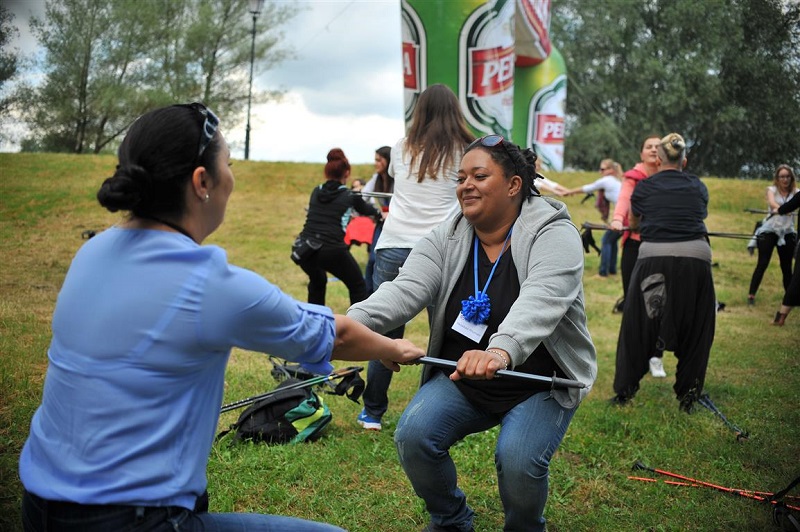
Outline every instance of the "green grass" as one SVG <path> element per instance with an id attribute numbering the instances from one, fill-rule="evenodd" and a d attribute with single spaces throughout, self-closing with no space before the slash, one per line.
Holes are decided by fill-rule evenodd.
<path id="1" fill-rule="evenodd" d="M 550 496 L 546 513 L 550 531 L 729 530 L 772 530 L 770 509 L 757 502 L 711 490 L 628 480 L 634 461 L 720 485 L 766 491 L 779 491 L 800 473 L 800 361 L 799 313 L 791 315 L 783 329 L 769 325 L 782 296 L 776 258 L 766 273 L 755 308 L 745 306 L 747 287 L 756 260 L 745 251 L 746 241 L 713 238 L 715 289 L 728 308 L 719 315 L 705 389 L 730 420 L 750 433 L 750 440 L 737 443 L 732 432 L 708 410 L 700 409 L 690 416 L 679 412 L 672 391 L 676 361 L 669 352 L 664 359 L 668 379 L 645 378 L 633 404 L 625 408 L 609 407 L 619 316 L 610 310 L 621 292 L 618 279 L 597 279 L 598 256 L 586 254 L 585 288 L 590 329 L 598 351 L 599 374 L 596 385 L 577 413 L 551 467 Z M 99 207 L 93 196 L 103 179 L 112 173 L 116 160 L 107 156 L 0 154 L 0 358 L 0 530 L 20 530 L 17 460 L 40 396 L 50 335 L 50 318 L 61 283 L 85 229 L 101 230 L 121 219 Z M 252 511 L 294 515 L 331 522 L 354 531 L 404 532 L 421 528 L 428 518 L 399 466 L 391 439 L 394 425 L 417 385 L 420 368 L 410 367 L 394 377 L 384 432 L 364 433 L 354 422 L 360 406 L 340 396 L 327 398 L 334 418 L 321 441 L 297 446 L 215 445 L 208 469 L 212 511 Z M 235 162 L 236 185 L 223 226 L 207 241 L 225 247 L 231 262 L 259 272 L 296 298 L 305 299 L 306 275 L 289 260 L 289 247 L 302 225 L 309 190 L 323 178 L 321 164 Z M 453 449 L 463 488 L 477 514 L 476 531 L 502 530 L 502 512 L 493 464 L 495 430 L 468 438 Z M 766 182 L 711 179 L 705 179 L 711 197 L 709 231 L 743 233 L 751 231 L 757 216 L 743 213 L 744 207 L 763 208 Z M 235 349 L 226 378 L 226 403 L 274 388 L 267 357 Z M 599 219 L 591 204 L 576 197 L 566 199 L 575 224 Z M 340 282 L 329 284 L 328 304 L 341 313 L 347 306 L 347 292 Z M 423 314 L 411 323 L 406 336 L 422 346 L 427 342 L 427 324 Z M 589 182 L 594 174 L 568 173 L 549 176 L 570 187 Z M 220 430 L 236 420 L 238 410 L 222 416 Z M 352 177 L 369 177 L 370 166 L 357 166 Z M 354 247 L 354 253 L 363 266 L 367 250 Z"/>

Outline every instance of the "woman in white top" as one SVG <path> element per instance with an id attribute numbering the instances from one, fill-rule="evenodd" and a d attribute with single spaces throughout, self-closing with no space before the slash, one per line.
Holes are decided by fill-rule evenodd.
<path id="1" fill-rule="evenodd" d="M 390 209 L 376 246 L 376 261 L 372 284 L 377 291 L 381 284 L 394 279 L 417 241 L 460 210 L 455 191 L 459 165 L 464 149 L 474 138 L 467 125 L 457 97 L 450 88 L 442 84 L 428 86 L 420 95 L 406 136 L 398 141 L 392 148 L 388 172 L 394 179 L 394 189 Z M 388 408 L 387 393 L 393 373 L 380 363 L 368 365 L 367 384 L 363 397 L 365 407 L 358 417 L 358 423 L 366 429 L 381 430 L 381 418 Z M 389 338 L 402 338 L 405 329 L 401 327 L 386 334 Z"/>
<path id="2" fill-rule="evenodd" d="M 784 290 L 788 289 L 792 274 L 792 258 L 797 238 L 794 214 L 781 215 L 777 214 L 778 209 L 798 193 L 794 172 L 790 166 L 782 164 L 777 167 L 772 185 L 767 187 L 766 194 L 768 209 L 770 213 L 755 233 L 757 239 L 758 259 L 757 264 L 752 276 L 749 289 L 748 304 L 754 306 L 756 294 L 772 256 L 773 251 L 777 246 Z"/>
<path id="3" fill-rule="evenodd" d="M 602 177 L 589 184 L 567 190 L 563 195 L 568 196 L 580 193 L 587 194 L 597 192 L 603 193 L 598 197 L 596 205 L 601 214 L 602 221 L 608 223 L 610 204 L 617 204 L 622 183 L 622 168 L 620 164 L 611 159 L 602 159 L 599 169 Z M 602 238 L 600 257 L 599 276 L 605 278 L 610 274 L 614 276 L 617 272 L 617 257 L 618 251 L 617 242 L 622 233 L 608 229 L 604 234 Z"/>

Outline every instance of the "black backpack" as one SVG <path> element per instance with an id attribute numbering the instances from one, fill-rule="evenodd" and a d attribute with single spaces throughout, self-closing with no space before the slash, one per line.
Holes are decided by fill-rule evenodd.
<path id="1" fill-rule="evenodd" d="M 249 406 L 240 416 L 236 422 L 217 436 L 217 440 L 232 431 L 236 431 L 232 441 L 247 440 L 272 444 L 293 443 L 316 440 L 332 418 L 331 412 L 320 396 L 315 393 L 311 386 L 303 386 L 303 381 L 295 378 L 288 378 L 280 383 L 273 393 Z"/>

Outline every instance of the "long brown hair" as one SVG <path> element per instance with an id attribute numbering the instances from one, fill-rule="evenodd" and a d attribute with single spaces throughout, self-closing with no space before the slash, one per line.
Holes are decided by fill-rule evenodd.
<path id="1" fill-rule="evenodd" d="M 795 173 L 791 166 L 787 164 L 780 164 L 776 169 L 774 175 L 773 181 L 773 185 L 776 186 L 776 189 L 780 190 L 779 185 L 779 180 L 778 176 L 782 170 L 788 171 L 791 176 L 789 186 L 789 191 L 793 191 L 796 186 L 796 178 Z"/>
<path id="2" fill-rule="evenodd" d="M 442 84 L 434 84 L 425 89 L 418 100 L 407 134 L 405 146 L 411 157 L 410 166 L 415 169 L 415 162 L 419 159 L 419 172 L 416 182 L 421 182 L 426 178 L 436 179 L 440 170 L 453 166 L 456 162 L 456 157 L 474 138 L 467 125 L 457 97 L 450 88 Z"/>

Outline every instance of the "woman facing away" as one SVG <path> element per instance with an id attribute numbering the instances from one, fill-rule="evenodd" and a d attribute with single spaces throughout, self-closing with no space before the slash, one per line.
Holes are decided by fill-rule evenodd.
<path id="1" fill-rule="evenodd" d="M 390 210 L 385 220 L 380 238 L 375 246 L 376 260 L 373 282 L 375 291 L 383 283 L 395 278 L 412 249 L 421 238 L 457 212 L 459 208 L 455 193 L 458 167 L 464 149 L 474 138 L 467 125 L 457 97 L 450 88 L 442 84 L 434 84 L 425 89 L 419 97 L 406 137 L 399 140 L 392 149 L 388 174 L 394 177 L 394 190 Z M 365 429 L 382 430 L 381 418 L 388 408 L 388 391 L 393 373 L 380 363 L 368 364 L 367 382 L 363 397 L 365 407 L 356 420 Z M 402 338 L 404 331 L 404 323 L 400 323 L 397 328 L 386 333 L 390 338 Z"/>
<path id="2" fill-rule="evenodd" d="M 380 332 L 399 326 L 426 308 L 430 310 L 428 356 L 456 361 L 456 371 L 425 366 L 422 384 L 400 418 L 394 437 L 400 462 L 416 494 L 423 499 L 431 521 L 424 531 L 473 531 L 474 512 L 459 485 L 456 466 L 448 450 L 467 436 L 500 426 L 494 453 L 498 489 L 505 516 L 504 530 L 542 531 L 545 527 L 544 511 L 547 499 L 549 465 L 579 404 L 592 387 L 597 372 L 596 355 L 587 326 L 582 283 L 584 258 L 580 236 L 563 203 L 539 195 L 534 185 L 536 156 L 531 149 L 523 150 L 495 134 L 469 144 L 459 166 L 457 194 L 461 212 L 419 240 L 395 280 L 382 284 L 371 297 L 349 308 L 347 315 Z M 562 390 L 533 380 L 494 379 L 496 371 L 511 368 L 517 372 L 570 378 L 584 383 L 586 388 Z"/>
<path id="3" fill-rule="evenodd" d="M 126 219 L 87 241 L 75 255 L 56 301 L 42 400 L 31 421 L 30 433 L 20 456 L 19 475 L 25 489 L 22 500 L 22 518 L 25 531 L 104 532 L 115 530 L 146 531 L 325 531 L 342 530 L 331 525 L 265 514 L 208 513 L 206 468 L 220 414 L 226 365 L 233 347 L 273 354 L 300 363 L 315 374 L 332 371 L 331 359 L 364 360 L 364 352 L 397 368 L 424 354 L 406 340 L 390 340 L 325 307 L 298 302 L 254 272 L 229 264 L 224 249 L 201 243 L 221 225 L 234 184 L 228 145 L 220 131 L 218 118 L 201 103 L 163 107 L 142 115 L 132 124 L 118 150 L 119 163 L 113 176 L 104 181 L 96 197 L 110 212 L 128 211 Z"/>
<path id="4" fill-rule="evenodd" d="M 674 390 L 681 410 L 690 413 L 703 390 L 709 356 L 715 334 L 716 300 L 711 268 L 711 249 L 704 220 L 708 216 L 708 189 L 696 176 L 686 173 L 686 143 L 678 133 L 671 133 L 660 140 L 658 151 L 659 172 L 640 182 L 633 192 L 631 200 L 632 228 L 640 230 L 641 244 L 629 288 L 629 296 L 625 301 L 617 349 L 613 404 L 622 405 L 630 401 L 638 390 L 640 380 L 648 370 L 648 354 L 656 349 L 673 351 L 678 361 Z"/>
<path id="5" fill-rule="evenodd" d="M 757 263 L 752 275 L 748 295 L 748 305 L 755 305 L 755 297 L 771 259 L 773 252 L 777 247 L 784 291 L 788 289 L 792 275 L 792 259 L 797 241 L 797 234 L 794 214 L 778 214 L 779 208 L 791 200 L 798 192 L 795 174 L 790 166 L 783 164 L 778 166 L 775 172 L 772 185 L 768 186 L 766 190 L 767 206 L 770 214 L 764 219 L 761 225 L 755 232 L 757 251 Z"/>
<path id="6" fill-rule="evenodd" d="M 365 201 L 361 195 L 351 191 L 346 185 L 351 169 L 349 162 L 342 150 L 337 147 L 329 151 L 324 171 L 326 182 L 314 188 L 310 196 L 306 221 L 298 238 L 316 243 L 318 249 L 300 259 L 299 265 L 309 277 L 308 290 L 308 302 L 321 305 L 325 304 L 326 292 L 329 272 L 340 280 L 348 287 L 350 304 L 363 300 L 367 295 L 365 280 L 360 267 L 350 251 L 344 239 L 347 226 L 354 211 L 380 221 L 382 214 L 370 203 Z"/>
<path id="7" fill-rule="evenodd" d="M 620 266 L 623 291 L 623 304 L 627 294 L 632 273 L 638 257 L 638 252 L 641 241 L 640 235 L 636 232 L 625 228 L 629 227 L 630 219 L 630 199 L 638 183 L 658 171 L 657 155 L 660 142 L 660 136 L 651 134 L 644 139 L 640 153 L 641 161 L 625 173 L 618 199 L 610 225 L 611 229 L 622 233 L 622 248 Z M 667 373 L 663 370 L 662 351 L 656 350 L 650 356 L 650 369 L 652 377 L 665 378 Z"/>

